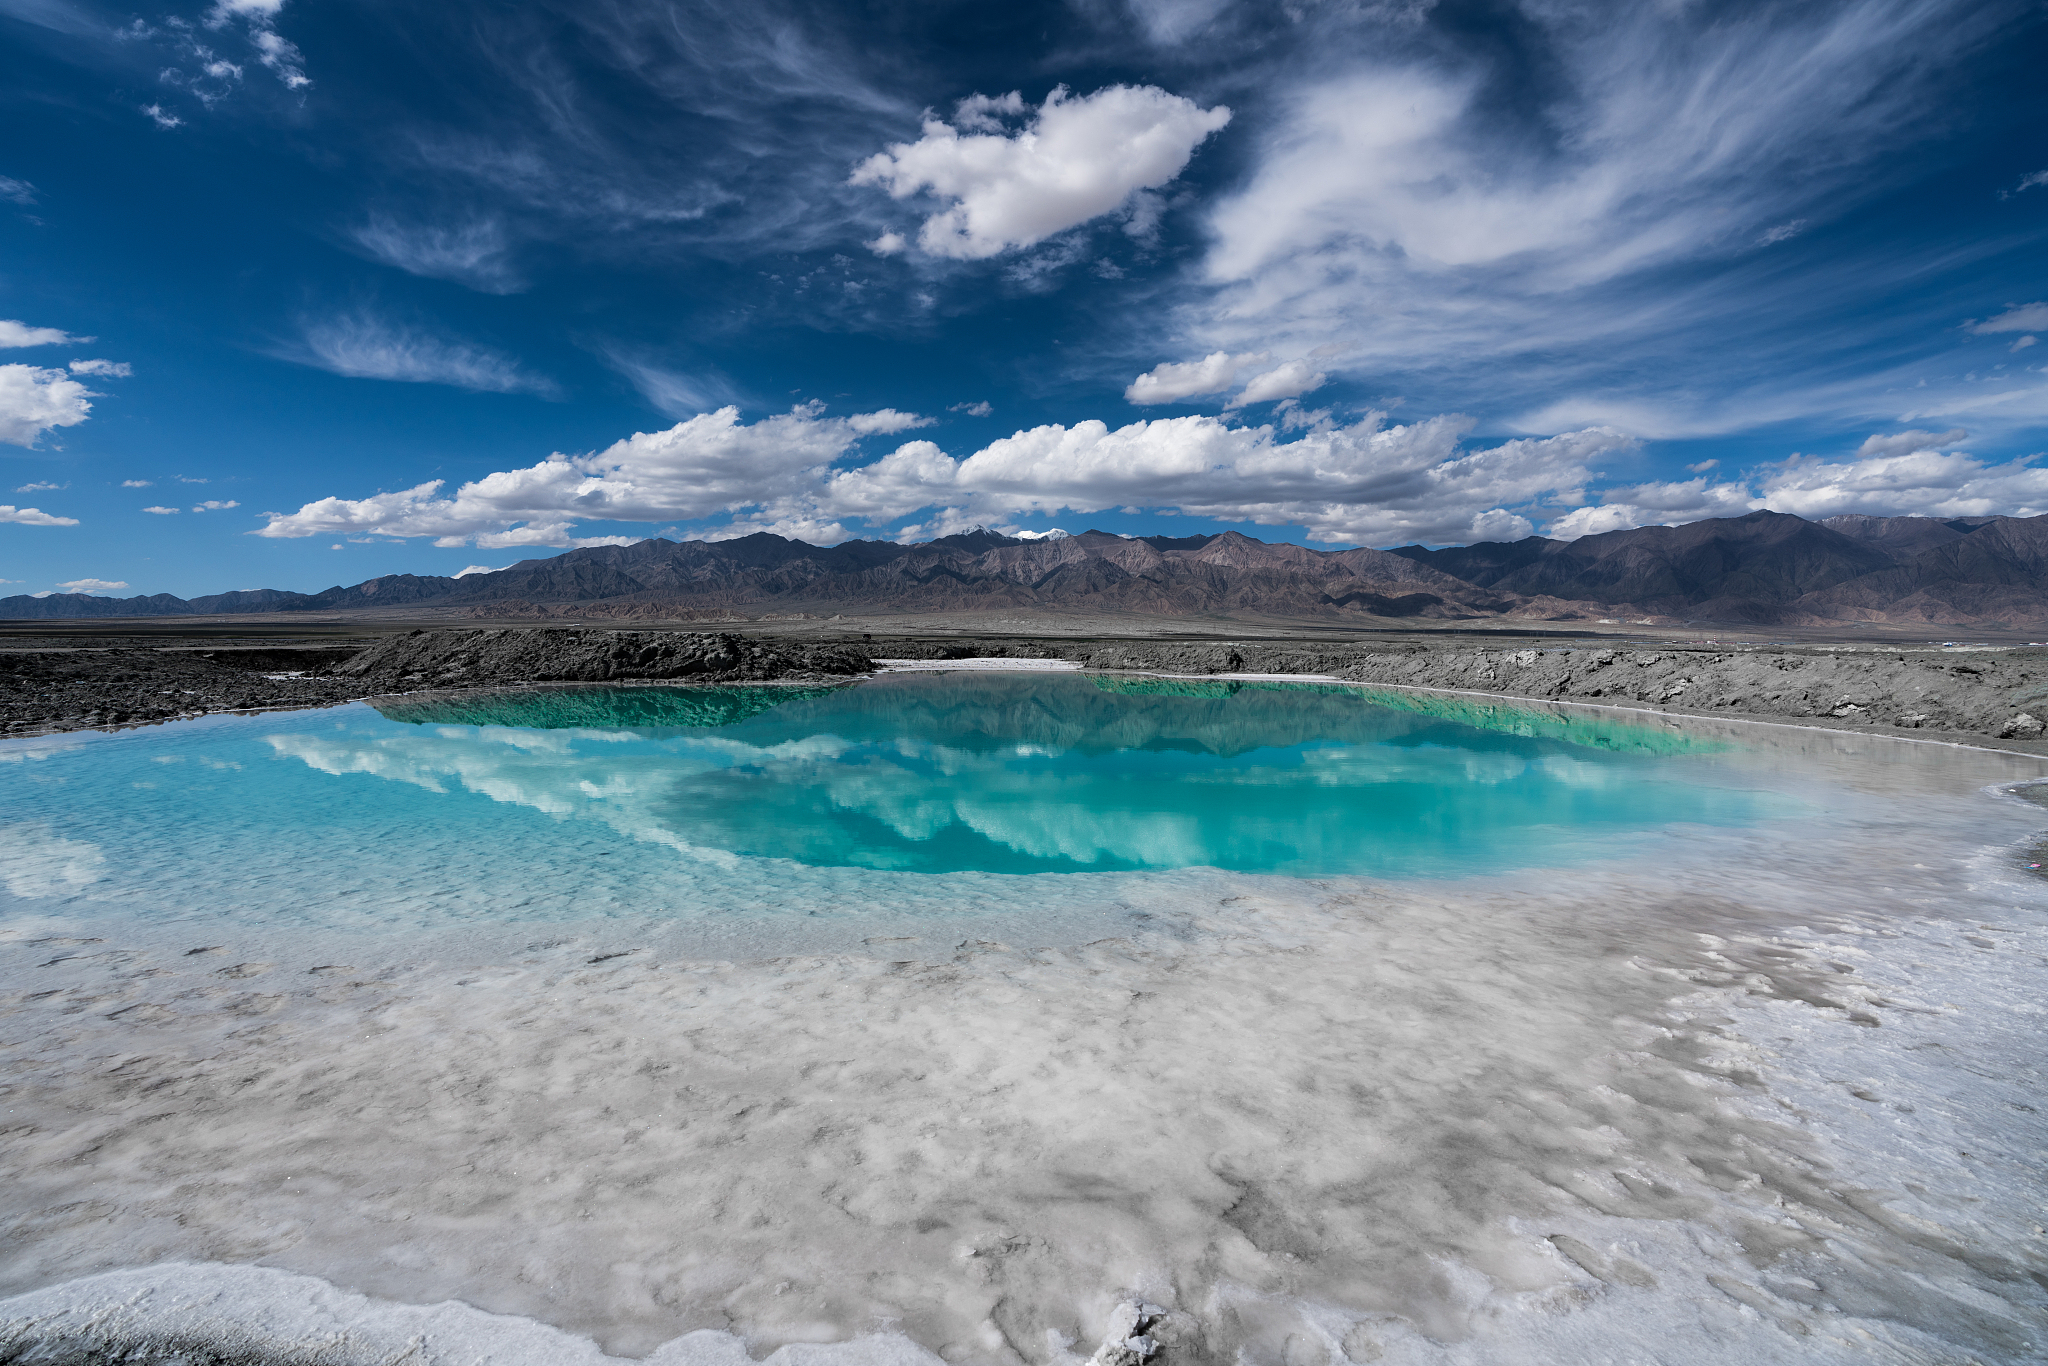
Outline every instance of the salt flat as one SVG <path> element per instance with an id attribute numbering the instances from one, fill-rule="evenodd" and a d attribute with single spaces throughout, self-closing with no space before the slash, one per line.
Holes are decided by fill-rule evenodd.
<path id="1" fill-rule="evenodd" d="M 2048 944 L 2047 901 L 2019 853 L 2042 824 L 2038 807 L 1991 789 L 2042 777 L 2040 761 L 1851 735 L 1685 722 L 1677 756 L 1575 761 L 1574 708 L 1523 708 L 1471 743 L 1473 783 L 1620 783 L 1640 765 L 1798 804 L 1796 818 L 1663 825 L 1566 863 L 1472 847 L 1468 864 L 1417 877 L 1293 876 L 1202 868 L 1022 875 L 783 866 L 785 914 L 748 913 L 755 858 L 687 860 L 631 823 L 666 809 L 613 768 L 461 767 L 490 750 L 530 758 L 545 746 L 486 726 L 364 733 L 353 768 L 266 743 L 279 717 L 161 729 L 134 769 L 238 783 L 229 746 L 265 751 L 272 778 L 475 810 L 517 825 L 535 868 L 592 867 L 593 907 L 515 893 L 474 851 L 418 825 L 426 856 L 299 888 L 233 865 L 170 886 L 179 857 L 132 869 L 120 838 L 65 827 L 64 764 L 100 739 L 12 746 L 4 941 L 6 1134 L 0 1343 L 230 1343 L 273 1360 L 473 1359 L 559 1361 L 615 1356 L 823 1358 L 1067 1363 L 1092 1352 L 1116 1303 L 1137 1296 L 1172 1311 L 1158 1333 L 1170 1362 L 2031 1361 L 2043 1331 L 2038 973 Z M 1480 723 L 1419 715 L 1393 744 L 1404 753 Z M 668 867 L 676 905 L 648 915 L 639 870 Z M 623 752 L 627 743 L 549 731 L 573 753 Z M 1227 717 L 1238 696 L 1215 685 L 1185 703 Z"/>

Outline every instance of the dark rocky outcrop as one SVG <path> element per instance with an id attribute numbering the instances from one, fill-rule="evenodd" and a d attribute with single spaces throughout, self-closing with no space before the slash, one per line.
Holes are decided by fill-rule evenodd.
<path id="1" fill-rule="evenodd" d="M 868 670 L 869 658 L 855 647 L 753 641 L 730 635 L 524 629 L 419 631 L 362 648 L 333 647 L 196 650 L 133 648 L 0 650 L 0 734 L 17 735 L 151 723 L 216 712 L 323 706 L 385 694 L 568 681 L 838 681 Z"/>
<path id="2" fill-rule="evenodd" d="M 388 691 L 436 687 L 461 687 L 526 682 L 602 682 L 636 680 L 723 682 L 852 677 L 870 669 L 871 660 L 853 647 L 754 641 L 737 635 L 624 631 L 507 629 L 476 631 L 417 631 L 370 647 L 334 671 L 337 677 L 373 683 Z"/>

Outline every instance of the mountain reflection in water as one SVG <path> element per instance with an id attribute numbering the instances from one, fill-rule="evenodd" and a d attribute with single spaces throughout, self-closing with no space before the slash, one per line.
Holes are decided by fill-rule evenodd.
<path id="1" fill-rule="evenodd" d="M 378 703 L 378 711 L 406 728 L 375 738 L 310 735 L 272 738 L 276 750 L 329 773 L 369 773 L 441 792 L 459 788 L 566 817 L 597 818 L 640 837 L 696 851 L 793 859 L 806 864 L 924 872 L 1105 871 L 1203 866 L 1294 874 L 1434 875 L 1579 861 L 1615 838 L 1675 824 L 1744 825 L 1787 801 L 1701 779 L 1700 762 L 1724 746 L 1669 729 L 1402 693 L 1368 700 L 1356 688 L 1112 677 L 961 674 L 892 675 L 847 688 L 595 688 Z"/>

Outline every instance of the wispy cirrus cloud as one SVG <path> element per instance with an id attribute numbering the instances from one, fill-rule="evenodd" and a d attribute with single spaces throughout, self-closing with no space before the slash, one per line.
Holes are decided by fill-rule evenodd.
<path id="1" fill-rule="evenodd" d="M 349 377 L 448 385 L 473 391 L 556 397 L 561 389 L 553 380 L 529 371 L 518 360 L 493 348 L 448 338 L 359 311 L 305 322 L 299 342 L 278 347 L 272 353 L 279 358 Z"/>
<path id="2" fill-rule="evenodd" d="M 15 320 L 0 319 L 0 348 L 16 349 L 56 345 L 71 345 L 91 342 L 95 338 L 72 335 L 61 329 L 28 325 Z"/>
<path id="3" fill-rule="evenodd" d="M 1347 348 L 1327 373 L 1433 404 L 1481 403 L 1497 422 L 1517 413 L 1542 431 L 1570 404 L 1574 420 L 1628 424 L 1640 413 L 1661 431 L 1741 428 L 1797 411 L 1882 414 L 1890 375 L 1849 383 L 1827 353 L 1856 349 L 1868 368 L 1885 371 L 1920 349 L 1933 318 L 1855 308 L 1884 271 L 1924 272 L 1927 261 L 1812 260 L 1795 252 L 1860 199 L 1893 184 L 1891 152 L 1938 133 L 1944 88 L 1968 81 L 1969 62 L 2019 11 L 2004 2 L 1966 14 L 1936 0 L 1836 0 L 1822 5 L 1754 9 L 1521 7 L 1505 49 L 1471 47 L 1456 28 L 1332 8 L 1303 14 L 1300 44 L 1282 48 L 1245 79 L 1267 96 L 1232 134 L 1253 144 L 1247 172 L 1208 208 L 1209 247 L 1168 318 L 1136 321 L 1144 335 L 1185 337 L 1188 350 L 1304 355 L 1332 342 Z"/>
<path id="4" fill-rule="evenodd" d="M 511 258 L 511 241 L 500 218 L 475 218 L 456 223 L 406 223 L 389 216 L 375 215 L 351 231 L 352 240 L 374 258 L 413 275 L 448 280 L 489 294 L 514 294 L 527 287 Z"/>

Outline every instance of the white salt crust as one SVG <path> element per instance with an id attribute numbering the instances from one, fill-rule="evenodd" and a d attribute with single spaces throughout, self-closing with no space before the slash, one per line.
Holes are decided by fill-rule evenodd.
<path id="1" fill-rule="evenodd" d="M 291 932 L 184 917 L 153 926 L 126 906 L 93 904 L 90 850 L 45 848 L 33 887 L 74 891 L 6 903 L 0 963 L 0 1359 L 82 1362 L 207 1346 L 229 1361 L 731 1362 L 778 1352 L 787 1363 L 1080 1363 L 1126 1297 L 1161 1305 L 1163 1360 L 1325 1366 L 1343 1363 L 2038 1361 L 2048 1321 L 2039 982 L 2048 954 L 2048 905 L 2013 850 L 2044 824 L 2039 808 L 1978 789 L 2039 771 L 2026 761 L 1808 734 L 1784 739 L 1787 759 L 1835 785 L 1840 803 L 1797 829 L 1675 832 L 1644 855 L 1601 868 L 1407 884 L 1222 875 L 996 880 L 1082 901 L 1044 922 L 1004 897 L 964 923 L 892 910 L 793 918 L 743 935 L 614 920 L 444 934 Z"/>

